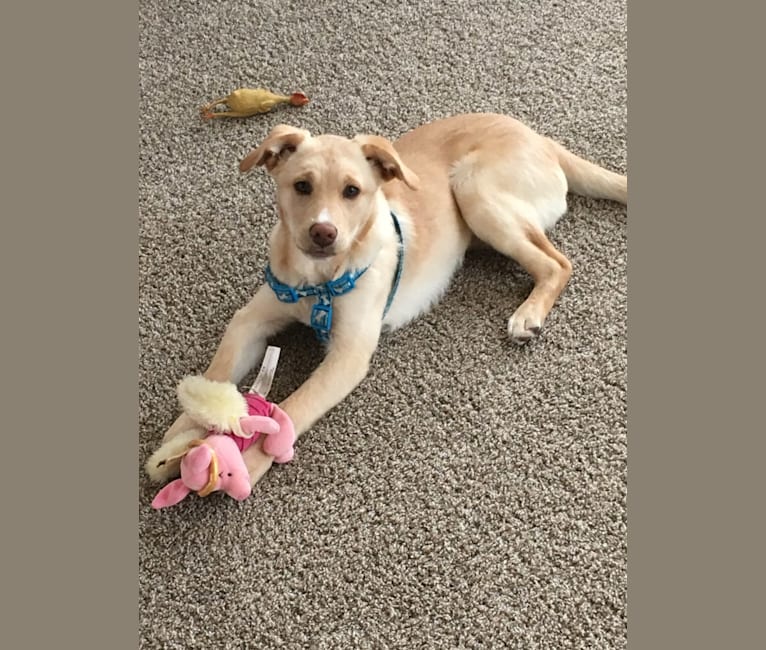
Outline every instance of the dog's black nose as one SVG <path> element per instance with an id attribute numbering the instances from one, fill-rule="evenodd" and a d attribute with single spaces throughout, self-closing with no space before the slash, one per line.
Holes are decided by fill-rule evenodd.
<path id="1" fill-rule="evenodd" d="M 313 242 L 322 248 L 330 246 L 335 240 L 337 236 L 337 228 L 333 225 L 329 223 L 316 223 L 310 227 L 309 233 Z"/>

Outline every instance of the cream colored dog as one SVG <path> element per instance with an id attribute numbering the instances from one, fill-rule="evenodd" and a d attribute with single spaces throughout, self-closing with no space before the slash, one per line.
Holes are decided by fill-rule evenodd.
<path id="1" fill-rule="evenodd" d="M 217 381 L 241 381 L 263 354 L 267 339 L 294 320 L 312 325 L 327 342 L 326 357 L 314 373 L 280 405 L 292 417 L 298 437 L 345 397 L 364 379 L 383 328 L 398 328 L 425 311 L 441 297 L 472 242 L 483 242 L 517 261 L 534 278 L 534 289 L 508 320 L 509 338 L 522 344 L 538 335 L 548 314 L 571 275 L 571 264 L 544 235 L 566 211 L 566 191 L 627 203 L 627 178 L 587 162 L 508 116 L 472 113 L 433 122 L 407 133 L 393 144 L 380 136 L 362 135 L 349 139 L 332 135 L 311 136 L 307 131 L 283 125 L 274 128 L 263 143 L 240 162 L 241 171 L 264 165 L 276 182 L 279 219 L 270 236 L 270 279 L 232 319 L 204 376 Z M 267 471 L 273 460 L 255 445 L 244 453 L 253 485 Z M 158 481 L 178 474 L 178 462 L 167 461 L 156 453 L 147 461 L 147 472 Z M 177 439 L 179 446 L 200 433 L 183 414 L 166 433 L 164 440 Z M 313 295 L 298 297 L 291 290 L 325 286 L 324 301 Z M 326 283 L 339 279 L 333 294 L 328 297 Z"/>

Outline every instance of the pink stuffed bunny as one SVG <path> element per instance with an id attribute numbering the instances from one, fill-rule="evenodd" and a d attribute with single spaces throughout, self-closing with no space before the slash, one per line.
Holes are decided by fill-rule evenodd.
<path id="1" fill-rule="evenodd" d="M 221 491 L 238 500 L 244 500 L 251 492 L 249 473 L 241 453 L 265 434 L 262 449 L 278 463 L 287 463 L 293 458 L 296 435 L 291 419 L 283 410 L 256 393 L 241 394 L 233 383 L 209 381 L 203 377 L 187 377 L 179 384 L 178 393 L 182 407 L 194 422 L 206 428 L 209 434 L 204 438 L 191 440 L 177 457 L 182 456 L 180 467 L 181 477 L 166 485 L 154 498 L 152 506 L 157 509 L 177 504 L 193 490 L 203 497 L 215 491 Z"/>

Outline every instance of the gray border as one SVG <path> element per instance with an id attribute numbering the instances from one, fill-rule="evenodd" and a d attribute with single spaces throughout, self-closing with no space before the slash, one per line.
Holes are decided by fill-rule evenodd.
<path id="1" fill-rule="evenodd" d="M 754 483 L 763 473 L 763 419 L 750 416 L 763 400 L 763 378 L 755 375 L 760 332 L 740 336 L 754 322 L 745 315 L 763 288 L 740 287 L 742 278 L 753 277 L 758 284 L 764 272 L 759 267 L 761 238 L 753 229 L 763 230 L 762 205 L 755 196 L 760 190 L 761 148 L 753 141 L 763 119 L 747 95 L 764 75 L 752 44 L 759 43 L 762 20 L 744 15 L 741 5 L 666 4 L 658 12 L 639 2 L 630 4 L 629 150 L 631 170 L 629 222 L 630 254 L 629 465 L 628 509 L 629 525 L 629 648 L 751 648 L 763 644 L 761 570 L 763 537 L 754 528 L 763 526 L 763 492 Z M 761 449 L 742 449 L 755 440 Z M 737 218 L 747 222 L 743 229 L 735 225 Z M 739 425 L 744 417 L 754 424 Z M 747 80 L 741 90 L 737 79 Z"/>
<path id="2" fill-rule="evenodd" d="M 4 572 L 3 645 L 9 648 L 137 648 L 137 321 L 137 61 L 137 6 L 93 3 L 16 4 L 3 11 L 6 99 L 3 197 L 6 203 L 3 239 L 4 299 L 3 303 L 4 373 L 7 383 L 21 387 L 4 404 L 6 502 L 3 529 Z"/>

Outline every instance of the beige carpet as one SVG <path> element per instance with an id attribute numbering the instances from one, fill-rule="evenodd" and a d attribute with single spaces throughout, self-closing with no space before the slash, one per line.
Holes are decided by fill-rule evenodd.
<path id="1" fill-rule="evenodd" d="M 550 236 L 574 264 L 574 275 L 537 342 L 523 349 L 508 343 L 505 321 L 530 290 L 531 280 L 516 264 L 493 253 L 471 254 L 442 304 L 409 327 L 384 338 L 365 383 L 300 440 L 294 463 L 271 470 L 249 499 L 240 504 L 219 496 L 192 499 L 160 513 L 148 506 L 156 489 L 140 470 L 140 631 L 142 648 L 624 648 L 626 644 L 626 548 L 627 218 L 623 205 L 572 197 L 569 212 Z M 624 0 L 359 2 L 140 0 L 140 459 L 140 467 L 176 414 L 175 385 L 184 374 L 202 372 L 234 311 L 247 300 L 262 278 L 267 233 L 275 220 L 270 179 L 262 172 L 240 178 L 237 163 L 277 123 L 288 122 L 318 133 L 398 135 L 424 121 L 466 111 L 506 112 L 612 170 L 627 171 L 626 6 Z M 300 89 L 312 98 L 310 105 L 245 120 L 202 122 L 197 107 L 240 86 L 261 86 L 288 93 Z M 271 398 L 282 399 L 306 377 L 321 358 L 311 332 L 297 326 L 276 339 L 284 352 Z"/>

